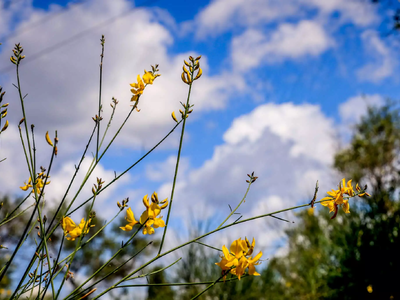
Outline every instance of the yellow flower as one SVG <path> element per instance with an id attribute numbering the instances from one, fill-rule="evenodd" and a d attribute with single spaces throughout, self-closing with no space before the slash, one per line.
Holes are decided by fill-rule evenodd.
<path id="1" fill-rule="evenodd" d="M 38 195 L 39 194 L 40 194 L 44 186 L 44 181 L 47 176 L 43 174 L 45 173 L 43 172 L 42 172 L 37 175 L 35 188 Z M 30 176 L 28 182 L 29 183 L 24 182 L 25 185 L 21 187 L 20 188 L 24 191 L 26 191 L 30 188 L 33 188 L 32 180 Z M 48 181 L 47 180 L 46 185 L 50 184 L 50 181 Z M 34 193 L 34 190 L 32 189 L 32 193 Z"/>
<path id="2" fill-rule="evenodd" d="M 31 186 L 32 188 L 31 181 L 31 177 L 29 177 L 28 183 L 24 182 L 25 185 L 22 187 L 20 187 L 23 191 L 27 191 Z"/>
<path id="3" fill-rule="evenodd" d="M 255 240 L 254 237 L 251 245 L 247 238 L 243 240 L 240 238 L 232 243 L 229 250 L 227 248 L 225 245 L 222 248 L 223 255 L 220 262 L 215 264 L 221 268 L 223 272 L 229 270 L 230 270 L 230 273 L 237 276 L 239 280 L 246 272 L 247 267 L 248 269 L 248 274 L 255 276 L 261 275 L 255 271 L 255 265 L 260 264 L 259 260 L 262 255 L 262 251 L 253 258 L 250 256 L 253 252 L 255 244 Z"/>
<path id="4" fill-rule="evenodd" d="M 137 101 L 140 95 L 142 95 L 145 88 L 145 84 L 153 84 L 154 79 L 160 76 L 160 74 L 156 74 L 157 71 L 158 73 L 158 68 L 157 70 L 158 65 L 155 67 L 152 66 L 153 71 L 151 72 L 144 70 L 144 74 L 142 78 L 138 74 L 137 77 L 137 83 L 134 83 L 130 84 L 132 88 L 131 91 L 133 94 L 131 101 Z"/>
<path id="5" fill-rule="evenodd" d="M 145 74 L 143 76 L 143 80 L 145 84 L 153 84 L 154 79 L 157 78 L 150 72 L 146 72 L 148 71 L 144 70 Z"/>
<path id="6" fill-rule="evenodd" d="M 369 285 L 368 287 L 367 285 L 367 289 L 368 293 L 372 293 L 373 291 L 372 285 Z"/>
<path id="7" fill-rule="evenodd" d="M 92 227 L 95 225 L 90 225 L 91 221 L 91 219 L 90 218 L 87 222 L 82 217 L 80 224 L 77 226 L 72 219 L 68 217 L 64 217 L 62 223 L 62 227 L 64 231 L 64 234 L 68 241 L 69 240 L 74 241 L 75 239 L 79 237 L 83 234 L 87 234 L 89 231 L 90 227 Z"/>
<path id="8" fill-rule="evenodd" d="M 249 266 L 248 264 L 249 270 L 249 275 L 258 276 L 260 276 L 260 274 L 256 272 L 255 267 L 255 265 L 259 265 L 261 262 L 258 260 L 261 258 L 262 254 L 262 252 L 259 252 L 254 258 L 250 257 L 248 260 Z"/>
<path id="9" fill-rule="evenodd" d="M 334 215 L 330 218 L 332 219 L 336 217 L 338 210 L 338 208 L 340 205 L 345 213 L 350 213 L 349 207 L 349 201 L 342 196 L 347 195 L 354 198 L 355 194 L 352 184 L 352 180 L 348 180 L 347 185 L 344 177 L 339 185 L 339 189 L 330 191 L 327 192 L 328 196 L 321 199 L 321 204 L 328 207 L 330 212 L 334 212 Z M 359 191 L 358 183 L 356 186 L 356 190 Z"/>
<path id="10" fill-rule="evenodd" d="M 132 230 L 133 226 L 139 222 L 135 220 L 134 215 L 131 209 L 132 208 L 128 208 L 126 212 L 126 216 L 125 219 L 127 220 L 128 224 L 125 226 L 120 228 L 125 231 L 129 231 Z"/>
<path id="11" fill-rule="evenodd" d="M 161 210 L 166 208 L 168 204 L 167 198 L 160 202 L 158 199 L 158 196 L 156 192 L 154 192 L 151 197 L 151 204 L 149 201 L 148 195 L 143 196 L 143 203 L 146 209 L 142 214 L 138 222 L 134 218 L 133 213 L 130 208 L 127 210 L 127 214 L 126 219 L 129 223 L 124 227 L 119 227 L 123 230 L 128 231 L 132 230 L 133 226 L 139 222 L 143 225 L 143 234 L 152 234 L 155 232 L 154 228 L 165 227 L 165 224 L 161 217 L 159 217 Z"/>
<path id="12" fill-rule="evenodd" d="M 132 88 L 131 91 L 133 94 L 131 101 L 137 101 L 140 95 L 143 94 L 143 93 L 145 86 L 140 76 L 141 75 L 137 75 L 137 82 L 139 83 L 134 83 L 130 84 Z"/>

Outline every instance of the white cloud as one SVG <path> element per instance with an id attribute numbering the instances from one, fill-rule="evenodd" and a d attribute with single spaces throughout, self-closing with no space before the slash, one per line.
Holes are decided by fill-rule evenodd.
<path id="1" fill-rule="evenodd" d="M 147 87 L 139 103 L 140 113 L 135 111 L 115 142 L 116 146 L 133 149 L 150 148 L 175 125 L 170 115 L 173 110 L 177 111 L 181 108 L 179 101 L 185 102 L 189 87 L 181 81 L 180 77 L 183 60 L 190 55 L 198 56 L 195 52 L 186 53 L 170 56 L 167 51 L 174 41 L 172 35 L 157 19 L 163 13 L 163 20 L 168 19 L 168 13 L 164 11 L 147 9 L 134 10 L 129 16 L 94 30 L 71 43 L 67 43 L 54 52 L 42 52 L 43 49 L 61 42 L 87 29 L 128 11 L 132 8 L 132 2 L 124 0 L 102 1 L 88 1 L 34 28 L 28 32 L 18 30 L 26 28 L 61 8 L 53 4 L 48 11 L 33 9 L 30 2 L 24 2 L 24 6 L 18 8 L 25 17 L 16 27 L 16 31 L 22 33 L 3 44 L 0 49 L 0 60 L 7 62 L 14 42 L 21 42 L 26 56 L 20 67 L 21 83 L 23 93 L 28 95 L 25 99 L 28 126 L 34 123 L 38 146 L 44 142 L 43 136 L 46 131 L 53 132 L 58 129 L 59 146 L 59 163 L 55 165 L 53 172 L 60 172 L 64 163 L 77 160 L 77 155 L 84 149 L 94 124 L 91 118 L 97 113 L 100 52 L 100 38 L 102 33 L 106 37 L 103 78 L 103 121 L 100 128 L 105 129 L 111 110 L 109 105 L 112 97 L 118 98 L 119 103 L 105 143 L 109 141 L 122 123 L 131 107 L 130 99 L 131 95 L 129 83 L 136 81 L 137 74 L 143 74 L 143 69 L 150 70 L 150 64 L 159 64 L 161 76 L 152 85 Z M 245 89 L 245 83 L 241 77 L 227 72 L 210 76 L 207 57 L 203 56 L 200 62 L 204 73 L 201 80 L 195 81 L 192 91 L 195 114 L 190 115 L 195 121 L 200 111 L 223 109 L 228 103 L 230 96 Z M 18 139 L 11 141 L 3 138 L 1 154 L 8 157 L 10 171 L 2 172 L 3 182 L 8 187 L 1 192 L 11 192 L 18 188 L 27 177 L 25 172 L 15 170 L 25 170 L 24 163 L 16 149 L 20 149 Z M 12 85 L 15 81 L 15 70 L 6 75 L 2 73 L 2 86 L 7 93 L 5 101 L 10 103 L 8 114 L 10 126 L 15 128 L 22 116 L 17 91 Z M 47 161 L 42 152 L 38 151 L 38 164 L 46 165 Z M 162 146 L 175 147 L 178 139 L 168 139 Z M 37 52 L 43 55 L 30 63 L 29 61 Z M 18 137 L 18 133 L 9 130 L 8 134 Z M 88 156 L 93 151 L 93 147 L 88 150 Z M 9 13 L 6 8 L 1 14 Z M 2 163 L 2 168 L 6 169 L 6 164 Z"/>
<path id="2" fill-rule="evenodd" d="M 334 126 L 331 120 L 322 114 L 318 106 L 308 105 L 294 105 L 289 103 L 280 105 L 274 104 L 261 105 L 248 114 L 238 117 L 224 135 L 224 143 L 216 147 L 212 157 L 199 168 L 190 170 L 183 175 L 179 175 L 173 204 L 172 219 L 181 222 L 194 218 L 210 222 L 217 227 L 230 212 L 228 204 L 233 208 L 241 201 L 246 189 L 246 174 L 254 170 L 258 178 L 251 188 L 246 200 L 237 212 L 243 215 L 243 219 L 306 203 L 313 197 L 316 179 L 320 181 L 320 197 L 338 181 L 337 175 L 330 169 L 334 150 Z M 297 225 L 290 223 L 296 219 L 291 211 L 276 215 L 291 222 L 287 223 L 270 217 L 250 221 L 215 234 L 207 238 L 207 243 L 218 246 L 227 245 L 239 237 L 256 238 L 256 248 L 264 253 L 264 258 L 271 257 L 282 244 L 286 227 Z M 165 194 L 170 190 L 172 184 L 166 183 L 159 190 Z M 239 215 L 234 215 L 228 223 L 234 221 Z M 187 213 L 194 211 L 194 216 Z M 170 235 L 167 239 L 174 239 Z"/>
<path id="3" fill-rule="evenodd" d="M 196 32 L 197 37 L 203 39 L 209 36 L 216 36 L 230 30 L 234 31 L 238 28 L 252 28 L 259 27 L 263 25 L 283 20 L 287 18 L 301 19 L 305 17 L 308 13 L 316 11 L 316 19 L 325 22 L 326 26 L 332 26 L 332 19 L 338 24 L 352 23 L 358 26 L 366 26 L 378 21 L 376 9 L 372 4 L 353 0 L 289 0 L 285 1 L 275 0 L 214 0 L 200 12 L 190 26 L 186 23 L 184 27 L 189 27 Z"/>
<path id="4" fill-rule="evenodd" d="M 228 204 L 233 208 L 240 202 L 246 190 L 246 174 L 255 171 L 255 175 L 259 177 L 250 190 L 245 202 L 238 211 L 245 218 L 270 212 L 308 202 L 312 198 L 316 180 L 319 180 L 321 193 L 336 184 L 337 179 L 330 167 L 334 152 L 334 131 L 332 121 L 321 113 L 319 106 L 309 105 L 294 105 L 289 103 L 280 105 L 274 104 L 261 105 L 248 114 L 238 117 L 224 135 L 224 144 L 215 147 L 212 157 L 199 168 L 190 170 L 184 175 L 179 175 L 174 200 L 173 219 L 183 220 L 188 217 L 188 211 L 195 210 L 197 219 L 208 220 L 211 216 L 214 223 L 220 223 L 230 212 Z M 281 237 L 282 222 L 271 218 L 267 218 L 242 224 L 227 232 L 231 236 L 249 236 L 249 232 L 257 238 L 267 240 L 263 245 L 272 244 Z M 171 183 L 165 183 L 160 190 L 165 194 L 170 191 Z M 294 219 L 292 213 L 282 213 L 279 217 Z M 234 216 L 231 221 L 238 217 Z M 260 229 L 255 232 L 254 228 Z"/>
<path id="5" fill-rule="evenodd" d="M 196 18 L 194 27 L 196 30 L 196 35 L 200 38 L 204 38 L 209 35 L 214 36 L 218 35 L 228 30 L 233 29 L 237 26 L 249 26 L 285 18 L 285 17 L 296 14 L 298 11 L 297 5 L 294 1 L 262 0 L 217 0 L 212 2 L 199 13 Z"/>
<path id="6" fill-rule="evenodd" d="M 233 124 L 224 135 L 224 141 L 232 145 L 239 145 L 248 142 L 253 144 L 258 142 L 262 139 L 266 129 L 278 136 L 284 141 L 288 141 L 292 143 L 289 152 L 292 157 L 297 157 L 302 155 L 327 164 L 331 163 L 332 153 L 332 139 L 334 135 L 332 121 L 326 118 L 320 111 L 319 106 L 309 105 L 296 106 L 290 103 L 280 105 L 270 104 L 262 105 L 258 107 L 250 114 L 242 116 L 234 120 Z M 323 142 L 313 143 L 314 137 L 323 138 Z"/>
<path id="7" fill-rule="evenodd" d="M 25 50 L 26 58 L 21 67 L 22 86 L 24 93 L 28 93 L 26 100 L 26 109 L 29 113 L 28 123 L 35 123 L 38 133 L 57 128 L 61 142 L 74 139 L 74 143 L 66 143 L 62 145 L 64 151 L 75 153 L 79 145 L 83 146 L 93 124 L 91 117 L 97 113 L 99 70 L 100 38 L 103 33 L 106 37 L 103 82 L 104 121 L 101 125 L 104 129 L 110 113 L 109 104 L 113 95 L 120 101 L 110 131 L 114 133 L 125 117 L 130 107 L 130 83 L 134 82 L 138 73 L 143 74 L 143 69 L 149 69 L 151 64 L 159 63 L 162 76 L 157 79 L 152 86 L 148 86 L 139 104 L 140 113 L 135 112 L 117 142 L 124 147 L 133 148 L 149 147 L 159 140 L 173 125 L 170 115 L 171 111 L 181 109 L 179 101 L 186 101 L 188 86 L 181 82 L 180 76 L 183 59 L 196 54 L 192 52 L 169 57 L 168 48 L 174 42 L 171 33 L 155 19 L 160 15 L 160 9 L 150 10 L 142 9 L 132 12 L 129 17 L 121 18 L 105 27 L 101 27 L 72 43 L 66 44 L 56 51 L 44 55 L 35 61 L 26 64 L 34 53 L 40 53 L 42 49 L 51 46 L 131 9 L 131 3 L 125 0 L 111 1 L 101 1 L 90 1 L 54 18 L 50 27 L 47 23 L 19 36 L 3 45 L 0 57 L 2 61 L 9 61 L 9 51 L 3 51 L 11 48 L 13 42 L 20 42 Z M 226 73 L 209 76 L 207 57 L 203 56 L 201 63 L 203 74 L 202 78 L 194 84 L 192 97 L 196 111 L 222 109 L 227 105 L 230 95 L 244 89 L 244 83 L 241 77 Z M 37 20 L 37 15 L 43 17 L 52 13 L 29 9 L 31 12 L 26 21 L 20 23 L 19 27 L 28 26 Z M 8 79 L 4 85 L 10 99 L 17 99 L 16 90 L 10 85 L 14 80 L 14 76 Z M 10 121 L 17 122 L 21 119 L 19 108 L 15 106 L 9 109 Z M 175 147 L 175 142 L 166 143 Z M 162 12 L 166 20 L 166 12 Z"/>
<path id="8" fill-rule="evenodd" d="M 391 50 L 380 38 L 377 32 L 370 30 L 366 30 L 362 35 L 363 43 L 367 53 L 373 58 L 372 62 L 368 63 L 364 66 L 356 71 L 357 77 L 362 81 L 379 82 L 391 76 L 395 70 L 395 66 L 397 65 L 397 61 L 394 55 Z"/>
<path id="9" fill-rule="evenodd" d="M 234 67 L 240 70 L 246 70 L 261 65 L 264 61 L 269 63 L 282 61 L 286 59 L 298 59 L 305 56 L 317 56 L 324 52 L 334 44 L 331 39 L 327 34 L 322 26 L 314 21 L 304 20 L 296 24 L 282 23 L 275 31 L 270 34 L 265 34 L 258 30 L 250 29 L 241 35 L 233 39 L 231 49 Z"/>
<path id="10" fill-rule="evenodd" d="M 339 18 L 339 23 L 352 23 L 358 26 L 364 27 L 372 24 L 377 22 L 379 18 L 376 13 L 376 8 L 373 4 L 364 1 L 352 0 L 326 0 L 322 1 L 318 0 L 306 0 L 305 2 L 308 6 L 312 7 L 316 7 L 320 12 L 320 18 L 327 18 L 330 14 L 337 13 Z"/>
<path id="11" fill-rule="evenodd" d="M 378 94 L 371 95 L 363 95 L 355 96 L 350 98 L 339 106 L 339 111 L 343 124 L 347 125 L 353 125 L 357 123 L 361 120 L 361 117 L 367 113 L 367 108 L 372 106 L 381 106 L 384 104 L 384 100 L 382 96 Z"/>

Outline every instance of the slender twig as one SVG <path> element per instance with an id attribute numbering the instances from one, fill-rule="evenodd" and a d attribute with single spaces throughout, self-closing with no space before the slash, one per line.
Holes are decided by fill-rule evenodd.
<path id="1" fill-rule="evenodd" d="M 102 105 L 101 101 L 102 91 L 102 78 L 103 66 L 104 50 L 104 46 L 105 42 L 104 35 L 102 35 L 101 42 L 102 49 L 100 57 L 101 57 L 100 68 L 99 90 L 99 96 L 98 111 L 98 115 L 96 116 L 96 120 L 98 124 L 97 129 L 96 149 L 96 162 L 98 159 L 99 146 L 100 134 L 100 129 L 101 115 Z"/>
<path id="2" fill-rule="evenodd" d="M 179 126 L 182 121 L 182 120 L 176 124 L 164 137 L 163 139 L 162 139 L 152 148 L 144 155 L 129 167 L 123 172 L 119 175 L 115 177 L 112 181 L 105 185 L 98 193 L 99 194 L 112 184 L 129 171 L 139 163 L 152 152 L 171 134 L 172 134 L 175 129 Z M 92 197 L 91 197 L 85 201 L 77 207 L 67 214 L 70 215 L 76 211 L 92 199 Z"/>
<path id="3" fill-rule="evenodd" d="M 308 203 L 303 205 L 301 205 L 277 211 L 270 213 L 257 216 L 233 223 L 224 226 L 204 234 L 198 237 L 180 245 L 173 248 L 161 254 L 159 254 L 155 257 L 135 270 L 131 272 L 131 274 L 123 278 L 119 281 L 95 297 L 93 300 L 97 299 L 106 294 L 109 290 L 113 289 L 125 280 L 130 277 L 134 274 L 140 271 L 152 263 L 156 261 L 162 257 L 175 251 L 199 240 L 205 237 L 217 232 L 233 226 L 247 222 L 253 220 L 263 218 L 268 216 L 277 214 L 283 212 L 293 210 L 300 208 L 307 207 Z M 326 201 L 327 200 L 316 202 L 317 203 Z"/>
<path id="4" fill-rule="evenodd" d="M 154 286 L 158 287 L 169 286 L 186 286 L 201 285 L 210 284 L 216 281 L 203 281 L 205 282 L 201 282 L 181 283 L 157 283 L 151 284 L 153 283 L 146 284 L 142 284 L 124 285 L 120 285 L 115 287 L 114 289 L 120 288 L 139 287 L 145 287 Z M 219 281 L 216 283 L 221 283 L 234 281 L 238 281 L 238 278 L 236 277 L 228 279 L 227 279 L 224 281 Z M 244 278 L 250 276 L 246 274 L 241 277 L 242 278 Z"/>
<path id="5" fill-rule="evenodd" d="M 175 264 L 179 262 L 182 258 L 180 258 L 171 264 L 167 266 L 162 268 L 155 271 L 149 272 L 151 273 L 144 274 L 137 276 L 129 278 L 126 280 L 131 280 L 139 278 L 145 277 L 156 274 L 165 270 L 171 267 Z"/>
<path id="6" fill-rule="evenodd" d="M 207 288 L 200 292 L 195 296 L 192 298 L 190 299 L 192 300 L 196 299 L 206 292 L 206 291 L 210 289 L 225 276 L 230 272 L 230 269 L 228 270 L 223 271 L 221 276 L 216 280 L 210 284 Z"/>
<path id="7" fill-rule="evenodd" d="M 43 184 L 42 190 L 38 198 L 37 199 L 35 207 L 20 239 L 11 257 L 7 263 L 6 267 L 0 275 L 0 282 L 6 273 L 20 246 L 21 245 L 28 228 L 31 223 L 35 213 L 38 208 L 41 199 L 47 184 L 47 180 L 49 176 L 53 162 L 55 154 L 55 148 L 54 146 L 53 151 L 50 160 L 47 175 Z M 25 272 L 10 299 L 13 299 L 15 296 L 19 287 L 22 283 L 28 273 L 30 268 L 32 264 L 29 264 L 29 265 L 25 271 Z M 46 238 L 45 236 L 41 239 L 46 243 Z M 36 194 L 35 185 L 33 188 Z M 34 259 L 33 260 L 32 258 L 31 263 L 33 263 Z M 35 258 L 35 253 L 34 256 Z"/>
<path id="8" fill-rule="evenodd" d="M 183 144 L 183 140 L 185 129 L 186 122 L 190 105 L 190 98 L 192 86 L 192 83 L 190 83 L 187 97 L 184 115 L 182 115 L 183 120 L 178 151 L 176 164 L 175 169 L 173 182 L 172 186 L 170 199 L 167 216 L 165 226 L 163 231 L 163 235 L 161 241 L 158 253 L 158 255 L 161 253 L 165 238 L 169 223 L 169 220 L 172 207 L 175 188 L 177 177 L 178 172 L 181 153 Z M 192 75 L 193 77 L 193 73 L 192 71 Z"/>
<path id="9" fill-rule="evenodd" d="M 88 287 L 81 291 L 77 291 L 77 289 L 74 291 L 69 294 L 65 299 L 67 300 L 70 297 L 74 297 L 69 299 L 71 299 L 71 300 L 76 298 L 77 296 L 86 292 L 90 290 L 96 285 L 104 280 L 113 274 L 125 265 L 125 264 L 138 255 L 153 242 L 150 242 L 141 249 L 131 257 L 125 262 L 122 264 L 116 269 L 111 271 L 103 277 L 92 284 Z M 74 294 L 75 291 L 78 292 Z M 127 242 L 125 245 L 128 244 Z"/>
<path id="10" fill-rule="evenodd" d="M 248 184 L 248 187 L 246 191 L 244 196 L 240 202 L 236 207 L 227 217 L 217 228 L 217 229 L 222 227 L 227 221 L 236 211 L 241 205 L 245 200 L 252 184 L 254 182 L 250 180 Z M 235 223 L 237 221 L 236 219 Z"/>
<path id="11" fill-rule="evenodd" d="M 97 125 L 95 125 L 93 129 L 90 137 L 85 149 L 77 166 L 74 174 L 60 203 L 48 227 L 48 229 L 46 233 L 45 238 L 48 239 L 58 226 L 58 224 L 55 226 L 50 230 L 50 229 L 60 210 L 68 194 L 68 192 L 72 185 L 74 181 L 79 170 L 80 166 L 83 161 L 88 148 L 90 144 L 95 131 Z M 32 267 L 36 258 L 36 255 L 33 255 L 27 269 L 28 270 Z M 17 288 L 19 288 L 19 287 L 25 279 L 28 273 L 27 270 L 22 277 L 20 282 Z M 42 239 L 40 243 L 37 247 L 35 252 L 37 252 L 41 250 L 43 240 Z"/>
<path id="12" fill-rule="evenodd" d="M 212 249 L 215 250 L 220 251 L 218 252 L 222 252 L 222 250 L 220 249 L 206 244 L 198 241 L 195 241 L 195 243 L 199 244 Z"/>
<path id="13" fill-rule="evenodd" d="M 63 234 L 61 241 L 57 256 L 56 260 L 54 261 L 53 268 L 53 272 L 49 267 L 49 278 L 44 290 L 43 295 L 41 299 L 42 300 L 44 299 L 48 288 L 51 281 L 52 282 L 53 280 L 53 276 L 56 271 L 56 270 L 58 263 L 59 257 L 60 259 L 61 252 L 65 238 L 65 237 Z M 54 297 L 54 293 L 52 296 Z"/>

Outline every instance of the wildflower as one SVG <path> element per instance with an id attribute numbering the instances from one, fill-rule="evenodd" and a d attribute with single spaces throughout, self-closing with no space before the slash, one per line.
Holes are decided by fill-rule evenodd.
<path id="1" fill-rule="evenodd" d="M 85 221 L 84 217 L 83 219 L 82 217 L 80 224 L 76 225 L 72 219 L 68 217 L 64 217 L 62 221 L 62 227 L 64 231 L 64 234 L 68 241 L 69 240 L 74 241 L 75 239 L 79 237 L 83 234 L 87 234 L 88 233 L 90 228 L 94 226 L 95 225 L 90 225 L 92 219 L 90 217 L 88 221 Z"/>
<path id="2" fill-rule="evenodd" d="M 340 205 L 345 213 L 350 213 L 350 208 L 348 198 L 350 197 L 354 197 L 356 194 L 352 186 L 352 180 L 349 180 L 346 185 L 346 182 L 344 177 L 339 185 L 338 190 L 327 191 L 328 196 L 321 199 L 321 204 L 328 207 L 330 212 L 334 212 L 334 215 L 330 218 L 332 219 L 336 217 L 338 210 L 338 208 Z M 359 194 L 357 195 L 362 196 L 367 193 L 360 194 L 361 190 L 357 183 L 356 189 Z M 344 198 L 344 195 L 348 195 L 347 199 Z"/>
<path id="3" fill-rule="evenodd" d="M 143 94 L 144 89 L 145 87 L 143 82 L 140 76 L 141 75 L 137 75 L 137 82 L 139 83 L 134 83 L 130 84 L 133 89 L 131 89 L 131 91 L 133 94 L 131 101 L 137 101 L 140 95 Z"/>
<path id="4" fill-rule="evenodd" d="M 28 182 L 29 183 L 24 182 L 25 185 L 21 187 L 20 187 L 23 191 L 27 191 L 30 188 L 32 188 L 32 193 L 34 193 L 36 189 L 36 194 L 40 194 L 44 186 L 44 182 L 46 178 L 49 178 L 49 176 L 45 175 L 43 170 L 40 174 L 39 172 L 36 179 L 35 190 L 33 188 L 32 180 L 30 176 Z M 48 181 L 47 180 L 46 185 L 50 184 L 50 181 Z"/>
<path id="5" fill-rule="evenodd" d="M 140 224 L 144 225 L 143 230 L 143 234 L 152 234 L 155 232 L 154 228 L 165 227 L 165 224 L 161 216 L 159 217 L 161 210 L 166 208 L 168 204 L 167 198 L 160 202 L 158 196 L 156 192 L 154 192 L 151 197 L 151 204 L 149 201 L 148 195 L 143 196 L 143 203 L 146 209 L 142 214 L 139 220 L 139 222 L 134 219 L 134 215 L 130 207 L 127 211 L 127 215 L 125 218 L 129 223 L 125 226 L 120 228 L 125 231 L 131 231 L 134 225 L 140 222 Z"/>
<path id="6" fill-rule="evenodd" d="M 131 209 L 132 208 L 128 208 L 126 212 L 126 216 L 125 219 L 127 220 L 128 224 L 125 226 L 120 228 L 125 231 L 129 231 L 132 230 L 133 226 L 139 222 L 135 220 L 134 215 Z"/>
<path id="7" fill-rule="evenodd" d="M 158 73 L 158 65 L 154 65 L 156 67 L 152 66 L 152 71 L 150 72 L 144 70 L 144 74 L 142 78 L 138 74 L 137 77 L 137 83 L 134 83 L 130 84 L 132 88 L 131 91 L 133 94 L 131 101 L 137 101 L 140 95 L 142 95 L 145 88 L 145 84 L 153 84 L 154 79 L 160 76 L 160 74 L 156 74 L 157 71 Z"/>
<path id="8" fill-rule="evenodd" d="M 148 72 L 145 70 L 144 69 L 145 74 L 143 76 L 143 80 L 145 84 L 153 84 L 154 79 L 156 78 L 153 74 L 152 72 Z"/>
<path id="9" fill-rule="evenodd" d="M 227 248 L 225 245 L 222 248 L 223 256 L 221 256 L 221 261 L 218 263 L 214 263 L 221 268 L 223 272 L 230 270 L 230 273 L 237 276 L 239 280 L 246 272 L 247 267 L 248 269 L 248 274 L 255 276 L 261 275 L 255 271 L 255 265 L 260 264 L 260 259 L 262 255 L 262 251 L 253 258 L 250 256 L 253 252 L 255 244 L 255 238 L 250 245 L 248 239 L 242 240 L 240 238 L 232 243 L 229 250 Z"/>
<path id="10" fill-rule="evenodd" d="M 372 293 L 373 291 L 372 285 L 368 285 L 367 288 L 368 293 Z"/>
<path id="11" fill-rule="evenodd" d="M 181 75 L 181 78 L 183 82 L 189 85 L 191 85 L 194 80 L 196 80 L 200 78 L 202 74 L 202 70 L 200 67 L 199 59 L 200 61 L 201 56 L 200 56 L 195 59 L 191 56 L 189 56 L 190 63 L 185 60 L 184 59 L 183 71 Z M 196 70 L 198 70 L 196 76 L 194 76 Z M 187 65 L 188 69 L 186 67 Z"/>

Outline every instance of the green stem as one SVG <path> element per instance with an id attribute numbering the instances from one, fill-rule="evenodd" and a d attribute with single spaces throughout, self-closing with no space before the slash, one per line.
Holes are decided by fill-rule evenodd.
<path id="1" fill-rule="evenodd" d="M 217 228 L 217 229 L 222 227 L 225 222 L 232 216 L 245 200 L 250 189 L 252 182 L 250 179 L 248 186 L 248 187 L 244 196 L 241 201 L 233 211 L 231 211 L 231 212 L 228 216 Z"/>
<path id="2" fill-rule="evenodd" d="M 9 267 L 17 252 L 21 245 L 28 228 L 30 225 L 38 207 L 46 186 L 49 176 L 54 158 L 55 154 L 55 148 L 54 146 L 53 150 L 48 169 L 47 175 L 44 182 L 43 186 L 42 191 L 37 199 L 36 204 L 30 218 L 17 246 L 12 255 L 10 259 L 7 263 L 6 267 L 0 275 L 0 283 L 6 272 Z M 14 292 L 10 299 L 14 299 L 15 296 L 18 290 L 28 273 L 30 269 L 34 262 L 36 255 L 34 254 L 29 265 L 26 269 L 24 274 L 21 278 L 21 279 Z M 34 184 L 33 190 L 34 189 L 36 195 L 37 192 Z M 45 240 L 46 238 L 44 235 L 42 240 Z"/>
<path id="3" fill-rule="evenodd" d="M 138 255 L 146 248 L 151 244 L 153 243 L 151 241 L 134 255 L 116 269 L 111 271 L 102 278 L 98 280 L 92 284 L 88 287 L 81 291 L 77 293 L 73 294 L 73 292 L 68 295 L 65 299 L 67 299 L 71 296 L 72 297 L 73 296 L 74 298 L 71 298 L 71 300 L 76 298 L 78 294 L 83 294 L 88 292 L 93 289 L 93 287 L 110 276 L 115 273 L 121 268 L 128 262 L 132 259 Z M 125 245 L 126 245 L 129 243 L 127 242 Z"/>
<path id="4" fill-rule="evenodd" d="M 88 282 L 93 278 L 111 262 L 114 258 L 118 256 L 118 255 L 133 239 L 136 236 L 143 226 L 142 224 L 136 231 L 128 240 L 110 259 L 99 268 L 85 281 L 80 285 L 73 290 L 66 298 L 67 298 L 71 295 L 72 295 L 85 285 Z M 146 247 L 150 244 L 152 243 L 149 243 Z M 60 262 L 61 264 L 64 260 Z M 121 211 L 118 213 L 119 214 Z"/>
<path id="5" fill-rule="evenodd" d="M 230 270 L 226 270 L 218 279 L 213 282 L 205 289 L 192 298 L 190 299 L 192 300 L 196 299 L 206 292 L 206 291 L 210 289 L 217 283 L 225 276 L 230 272 Z"/>
<path id="6" fill-rule="evenodd" d="M 96 120 L 98 124 L 97 128 L 96 153 L 96 162 L 98 159 L 99 146 L 100 134 L 100 130 L 101 112 L 102 106 L 101 102 L 102 90 L 102 74 L 103 68 L 104 48 L 104 36 L 103 34 L 101 41 L 102 51 L 100 56 L 101 56 L 100 68 L 99 91 L 99 97 L 98 110 L 98 114 L 96 118 Z"/>
<path id="7" fill-rule="evenodd" d="M 22 111 L 24 120 L 24 122 L 23 122 L 25 127 L 26 137 L 28 145 L 30 159 L 30 163 L 28 163 L 28 166 L 32 180 L 32 183 L 35 175 L 36 174 L 34 174 L 32 169 L 31 169 L 33 161 L 29 136 L 29 130 L 28 132 L 27 122 L 24 105 L 24 98 L 22 95 L 22 93 L 20 85 L 19 68 L 19 65 L 18 63 L 16 67 L 17 79 L 17 83 L 19 96 L 21 104 Z M 27 159 L 28 161 L 28 156 Z"/>
<path id="8" fill-rule="evenodd" d="M 105 294 L 110 290 L 114 288 L 131 276 L 136 273 L 143 269 L 152 263 L 156 261 L 162 257 L 192 243 L 212 234 L 230 227 L 236 225 L 257 219 L 262 218 L 283 212 L 292 210 L 309 206 L 309 204 L 305 204 L 303 205 L 297 206 L 277 211 L 270 213 L 257 216 L 240 221 L 232 223 L 216 229 L 187 242 L 171 249 L 163 253 L 158 255 L 134 271 L 129 275 L 125 277 L 104 291 L 93 299 L 94 300 L 99 298 Z M 322 202 L 320 201 L 315 203 Z"/>
<path id="9" fill-rule="evenodd" d="M 1 224 L 0 222 L 0 227 L 4 225 L 23 214 L 28 210 L 34 206 L 33 204 L 29 206 L 25 209 L 14 216 L 10 218 L 7 215 L 7 219 L 6 217 L 4 222 L 4 219 Z M 13 213 L 9 214 L 12 215 L 12 214 Z"/>
<path id="10" fill-rule="evenodd" d="M 145 274 L 140 275 L 135 277 L 129 278 L 126 280 L 131 280 L 139 278 L 146 277 L 150 275 L 153 275 L 163 271 L 169 268 L 181 260 L 183 258 L 180 258 L 171 264 L 165 267 L 155 271 Z"/>
<path id="11" fill-rule="evenodd" d="M 129 171 L 134 167 L 146 157 L 160 145 L 179 125 L 182 121 L 180 121 L 170 130 L 171 131 L 151 149 L 144 155 L 123 172 L 112 180 L 111 182 L 106 185 L 100 190 L 98 194 L 99 194 L 112 184 Z M 75 212 L 76 211 L 92 199 L 92 197 L 91 197 L 85 201 L 80 205 L 76 208 L 72 210 L 69 214 L 69 215 Z"/>
<path id="12" fill-rule="evenodd" d="M 189 108 L 190 94 L 191 96 L 192 82 L 189 86 L 189 89 L 186 104 L 183 121 L 182 129 L 181 131 L 179 147 L 177 157 L 173 182 L 168 210 L 166 221 L 160 246 L 158 253 L 158 255 L 161 253 L 165 238 L 169 223 L 170 214 L 172 206 L 176 182 L 178 171 L 181 153 L 185 128 Z"/>
<path id="13" fill-rule="evenodd" d="M 160 287 L 167 286 L 186 286 L 201 285 L 210 284 L 216 281 L 206 281 L 202 282 L 184 283 L 168 283 L 142 284 L 125 285 L 121 285 L 114 288 L 120 288 L 139 287 L 143 287 L 156 286 Z M 216 283 L 221 283 L 234 281 L 238 281 L 238 277 L 234 278 L 227 279 L 224 281 L 219 281 Z M 245 274 L 240 278 L 244 278 L 249 276 Z"/>

